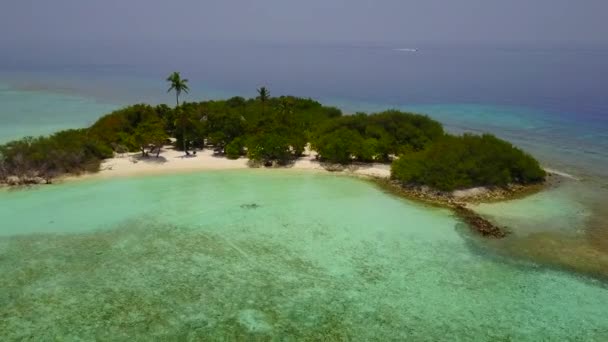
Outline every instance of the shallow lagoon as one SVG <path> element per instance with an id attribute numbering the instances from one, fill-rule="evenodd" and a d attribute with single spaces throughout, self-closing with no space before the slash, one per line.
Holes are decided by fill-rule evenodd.
<path id="1" fill-rule="evenodd" d="M 419 340 L 604 340 L 608 339 L 608 289 L 600 283 L 570 274 L 496 256 L 448 211 L 424 206 L 388 195 L 366 181 L 341 176 L 287 171 L 244 170 L 101 180 L 85 180 L 21 191 L 0 192 L 0 318 L 0 334 L 4 340 L 93 339 L 132 340 L 134 335 L 172 339 L 250 339 L 399 340 L 407 338 Z"/>

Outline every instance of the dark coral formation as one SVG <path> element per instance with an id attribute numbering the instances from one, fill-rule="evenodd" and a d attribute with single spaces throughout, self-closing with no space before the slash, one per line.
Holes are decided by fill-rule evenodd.
<path id="1" fill-rule="evenodd" d="M 473 211 L 461 205 L 457 205 L 453 207 L 457 215 L 466 222 L 471 229 L 485 237 L 492 238 L 503 238 L 507 236 L 508 232 L 501 228 L 496 226 Z"/>

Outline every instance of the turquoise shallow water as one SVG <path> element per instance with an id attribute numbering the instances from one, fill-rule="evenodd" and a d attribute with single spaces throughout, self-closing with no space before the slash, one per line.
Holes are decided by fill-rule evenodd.
<path id="1" fill-rule="evenodd" d="M 96 121 L 100 116 L 110 112 L 115 109 L 116 105 L 99 102 L 91 98 L 57 92 L 41 91 L 27 91 L 17 90 L 4 84 L 0 83 L 0 143 L 28 136 L 46 135 L 64 129 L 86 127 Z"/>
<path id="2" fill-rule="evenodd" d="M 491 219 L 498 224 L 514 228 L 514 234 L 521 235 L 543 232 L 556 232 L 570 235 L 584 232 L 586 222 L 593 213 L 586 205 L 589 201 L 584 198 L 580 193 L 582 185 L 578 182 L 569 182 L 557 188 L 551 189 L 520 199 L 491 203 L 485 203 L 473 206 L 475 211 Z"/>
<path id="3" fill-rule="evenodd" d="M 0 335 L 5 340 L 73 340 L 80 339 L 133 340 L 134 335 L 178 340 L 219 339 L 265 340 L 271 338 L 325 340 L 515 340 L 519 341 L 566 340 L 605 341 L 608 337 L 608 289 L 599 283 L 573 275 L 500 258 L 487 249 L 449 211 L 423 206 L 388 195 L 366 181 L 338 176 L 286 171 L 245 170 L 102 180 L 87 180 L 20 191 L 0 191 Z"/>

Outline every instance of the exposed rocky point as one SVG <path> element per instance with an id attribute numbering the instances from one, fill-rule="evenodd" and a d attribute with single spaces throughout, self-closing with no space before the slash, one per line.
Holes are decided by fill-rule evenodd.
<path id="1" fill-rule="evenodd" d="M 455 205 L 454 208 L 455 212 L 473 229 L 480 234 L 485 237 L 494 238 L 503 238 L 507 236 L 508 232 L 496 226 L 471 210 L 463 206 L 459 205 Z"/>

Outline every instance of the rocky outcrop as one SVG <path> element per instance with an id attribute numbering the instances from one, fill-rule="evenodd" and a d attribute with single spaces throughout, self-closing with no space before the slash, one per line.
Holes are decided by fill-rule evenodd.
<path id="1" fill-rule="evenodd" d="M 8 176 L 5 181 L 7 185 L 12 186 L 20 185 L 20 178 L 16 176 Z"/>
<path id="2" fill-rule="evenodd" d="M 426 186 L 409 185 L 393 180 L 384 181 L 378 180 L 382 183 L 403 195 L 416 199 L 443 205 L 451 206 L 458 205 L 464 206 L 468 203 L 493 202 L 517 198 L 540 191 L 551 184 L 550 182 L 540 184 L 526 185 L 512 184 L 505 187 L 479 187 L 449 192 L 437 190 Z"/>
<path id="3" fill-rule="evenodd" d="M 331 163 L 321 163 L 322 167 L 326 170 L 330 172 L 341 172 L 345 170 L 346 168 L 345 166 L 341 164 Z"/>
<path id="4" fill-rule="evenodd" d="M 540 187 L 530 187 L 515 185 L 505 188 L 476 188 L 473 190 L 465 190 L 458 193 L 440 191 L 424 186 L 410 186 L 404 185 L 397 181 L 391 180 L 376 179 L 376 182 L 386 189 L 401 196 L 415 200 L 422 201 L 434 205 L 450 208 L 474 231 L 484 237 L 491 238 L 505 238 L 509 233 L 507 229 L 495 225 L 466 207 L 467 203 L 503 200 L 540 190 Z"/>
<path id="5" fill-rule="evenodd" d="M 46 184 L 51 184 L 50 179 L 43 179 L 45 178 L 34 176 L 36 177 L 24 177 L 12 176 L 8 176 L 4 181 L 6 185 L 13 186 L 29 185 Z"/>
<path id="6" fill-rule="evenodd" d="M 497 226 L 496 226 L 490 222 L 466 207 L 459 205 L 455 205 L 454 210 L 458 215 L 461 218 L 475 231 L 485 237 L 492 238 L 503 238 L 508 235 L 508 231 Z"/>

